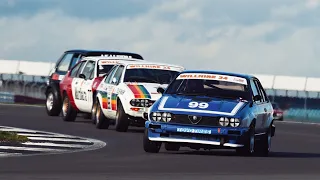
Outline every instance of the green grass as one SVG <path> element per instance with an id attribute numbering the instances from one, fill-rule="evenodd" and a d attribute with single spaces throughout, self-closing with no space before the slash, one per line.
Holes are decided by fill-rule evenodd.
<path id="1" fill-rule="evenodd" d="M 29 139 L 25 136 L 18 135 L 17 133 L 13 132 L 0 131 L 0 144 L 1 142 L 16 143 L 21 143 L 29 141 L 27 140 Z"/>

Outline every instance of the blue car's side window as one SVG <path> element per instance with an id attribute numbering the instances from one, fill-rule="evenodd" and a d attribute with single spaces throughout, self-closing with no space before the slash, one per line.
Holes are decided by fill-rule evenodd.
<path id="1" fill-rule="evenodd" d="M 256 83 L 260 91 L 262 98 L 262 102 L 264 102 L 268 101 L 268 98 L 265 91 L 264 90 L 264 89 L 261 83 L 259 83 L 261 82 L 257 80 Z"/>
<path id="2" fill-rule="evenodd" d="M 258 91 L 254 82 L 252 81 L 254 80 L 250 80 L 251 89 L 252 89 L 253 96 L 258 95 L 259 95 Z"/>

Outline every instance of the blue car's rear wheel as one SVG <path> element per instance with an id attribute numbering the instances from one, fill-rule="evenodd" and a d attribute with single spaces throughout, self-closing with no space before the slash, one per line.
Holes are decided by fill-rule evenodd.
<path id="1" fill-rule="evenodd" d="M 144 133 L 143 144 L 143 145 L 145 152 L 152 153 L 158 153 L 160 150 L 162 142 L 161 144 L 161 142 L 157 142 L 151 141 L 148 139 L 148 129 L 145 129 Z"/>
<path id="2" fill-rule="evenodd" d="M 257 149 L 256 147 L 258 155 L 264 156 L 268 156 L 271 149 L 272 130 L 272 123 L 266 131 L 266 133 L 264 136 L 263 134 L 261 138 L 257 143 Z"/>

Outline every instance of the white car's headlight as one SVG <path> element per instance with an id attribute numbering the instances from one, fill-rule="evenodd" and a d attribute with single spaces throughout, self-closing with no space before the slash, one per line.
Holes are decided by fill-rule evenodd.
<path id="1" fill-rule="evenodd" d="M 153 103 L 154 102 L 148 99 L 133 99 L 130 101 L 130 105 L 136 107 L 150 107 Z"/>

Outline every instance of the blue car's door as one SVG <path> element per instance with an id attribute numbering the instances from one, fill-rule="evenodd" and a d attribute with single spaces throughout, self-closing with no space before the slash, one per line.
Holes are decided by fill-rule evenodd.
<path id="1" fill-rule="evenodd" d="M 261 96 L 261 92 L 259 88 L 258 87 L 256 79 L 251 79 L 250 81 L 251 91 L 252 89 L 253 99 L 254 101 L 252 109 L 254 114 L 255 114 L 256 118 L 256 124 L 255 129 L 256 133 L 261 133 L 263 129 L 262 127 L 265 120 L 266 106 L 265 102 L 263 100 L 263 96 Z M 260 96 L 260 99 L 256 99 L 253 97 L 257 97 Z"/>
<path id="2" fill-rule="evenodd" d="M 263 132 L 267 129 L 270 124 L 270 120 L 271 122 L 273 118 L 272 109 L 272 105 L 271 105 L 266 93 L 262 85 L 258 79 L 255 79 L 255 82 L 257 86 L 260 93 L 261 98 L 261 102 L 263 105 L 263 114 L 262 118 L 261 127 L 260 127 Z"/>

